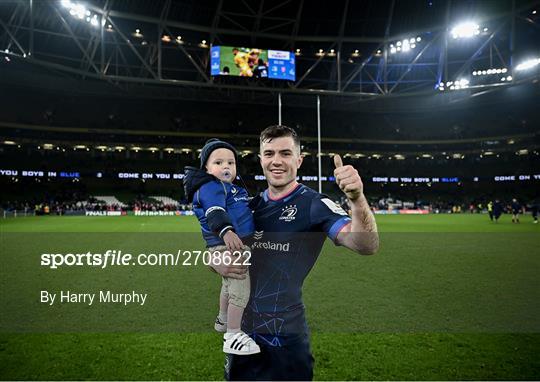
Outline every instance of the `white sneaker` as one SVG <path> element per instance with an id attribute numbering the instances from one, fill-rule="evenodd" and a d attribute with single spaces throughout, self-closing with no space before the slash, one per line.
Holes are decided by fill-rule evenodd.
<path id="1" fill-rule="evenodd" d="M 215 324 L 214 326 L 215 330 L 219 332 L 224 333 L 227 331 L 227 322 L 223 322 L 218 318 L 220 317 L 216 317 Z"/>
<path id="2" fill-rule="evenodd" d="M 236 333 L 225 333 L 224 336 L 223 352 L 231 354 L 240 355 L 246 355 L 255 354 L 260 352 L 260 347 L 256 344 L 254 340 L 245 333 L 241 331 Z"/>

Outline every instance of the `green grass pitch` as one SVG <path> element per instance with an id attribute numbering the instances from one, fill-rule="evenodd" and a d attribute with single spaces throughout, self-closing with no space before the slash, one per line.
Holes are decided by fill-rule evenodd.
<path id="1" fill-rule="evenodd" d="M 315 360 L 315 380 L 540 380 L 540 290 L 538 280 L 540 265 L 540 226 L 532 224 L 531 216 L 523 216 L 521 224 L 511 224 L 509 215 L 504 215 L 498 224 L 490 222 L 486 215 L 453 215 L 404 216 L 400 215 L 377 216 L 381 237 L 381 250 L 376 256 L 362 257 L 327 242 L 316 265 L 306 280 L 303 291 Z M 178 288 L 184 284 L 203 286 L 196 296 L 186 293 L 185 298 L 192 307 L 184 312 L 184 317 L 202 317 L 192 331 L 129 333 L 124 332 L 20 333 L 0 332 L 0 380 L 218 380 L 223 378 L 223 357 L 220 335 L 209 330 L 200 330 L 198 326 L 211 328 L 216 309 L 220 278 L 202 267 L 180 273 Z M 135 237 L 163 233 L 199 232 L 196 219 L 191 217 L 36 217 L 0 219 L 0 233 L 4 239 L 11 233 L 27 233 L 28 237 L 46 232 L 127 233 Z M 9 249 L 2 238 L 0 266 L 13 266 Z M 7 274 L 0 269 L 4 284 L 13 277 L 24 278 L 24 274 Z M 164 280 L 173 280 L 169 270 L 158 275 Z"/>

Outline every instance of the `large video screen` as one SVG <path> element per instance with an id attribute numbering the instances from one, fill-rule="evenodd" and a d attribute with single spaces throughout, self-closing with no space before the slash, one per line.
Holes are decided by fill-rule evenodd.
<path id="1" fill-rule="evenodd" d="M 276 79 L 294 81 L 295 79 L 295 56 L 293 52 L 285 51 L 238 47 L 222 46 L 213 46 L 211 49 L 211 76 L 227 75 L 247 77 Z"/>

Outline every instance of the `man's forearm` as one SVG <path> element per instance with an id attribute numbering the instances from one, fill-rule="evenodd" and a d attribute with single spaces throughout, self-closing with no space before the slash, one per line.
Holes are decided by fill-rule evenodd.
<path id="1" fill-rule="evenodd" d="M 374 216 L 364 195 L 363 194 L 359 197 L 353 202 L 351 202 L 351 211 L 352 217 L 351 232 L 378 232 L 376 222 Z"/>
<path id="2" fill-rule="evenodd" d="M 351 202 L 351 208 L 352 220 L 349 231 L 344 236 L 345 241 L 344 244 L 349 248 L 361 254 L 368 255 L 376 253 L 379 247 L 379 239 L 377 225 L 374 216 L 364 195 L 363 194 L 355 200 Z"/>

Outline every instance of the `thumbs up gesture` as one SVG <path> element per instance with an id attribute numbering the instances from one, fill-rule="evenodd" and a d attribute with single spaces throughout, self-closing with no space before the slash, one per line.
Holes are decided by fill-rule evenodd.
<path id="1" fill-rule="evenodd" d="M 335 166 L 334 174 L 336 182 L 339 187 L 346 195 L 349 200 L 354 201 L 362 195 L 363 191 L 363 184 L 358 172 L 355 168 L 350 165 L 343 165 L 343 162 L 340 156 L 336 154 L 333 158 Z"/>

